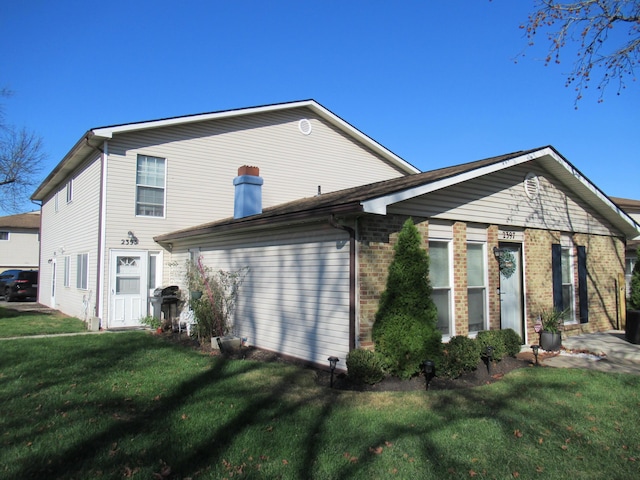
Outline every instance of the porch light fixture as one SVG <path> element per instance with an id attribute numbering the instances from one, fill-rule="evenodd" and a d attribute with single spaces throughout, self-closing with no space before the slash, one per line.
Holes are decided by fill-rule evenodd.
<path id="1" fill-rule="evenodd" d="M 493 358 L 494 352 L 494 347 L 488 344 L 485 348 L 484 355 L 487 360 L 487 367 L 488 373 L 490 376 L 491 372 L 491 363 Z"/>
<path id="2" fill-rule="evenodd" d="M 537 366 L 539 365 L 538 361 L 539 347 L 540 349 L 539 345 L 535 344 L 531 346 L 535 359 L 535 365 Z"/>
<path id="3" fill-rule="evenodd" d="M 425 375 L 426 381 L 426 390 L 430 389 L 429 388 L 430 381 L 432 380 L 435 375 L 435 361 L 431 360 L 428 359 L 423 362 L 423 367 Z"/>
<path id="4" fill-rule="evenodd" d="M 339 361 L 339 358 L 334 356 L 330 356 L 328 359 L 330 367 L 331 374 L 330 381 L 330 387 L 333 388 L 333 383 L 334 373 L 336 366 Z"/>
<path id="5" fill-rule="evenodd" d="M 496 260 L 500 261 L 500 259 L 502 252 L 500 248 L 496 247 L 494 247 L 493 250 L 494 258 L 495 256 Z"/>

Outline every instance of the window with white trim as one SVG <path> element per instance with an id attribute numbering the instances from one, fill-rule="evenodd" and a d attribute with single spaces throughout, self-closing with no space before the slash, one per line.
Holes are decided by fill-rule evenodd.
<path id="1" fill-rule="evenodd" d="M 486 296 L 487 291 L 486 286 L 486 261 L 485 244 L 476 242 L 467 242 L 467 286 L 468 308 L 468 329 L 469 333 L 474 333 L 485 329 L 486 321 Z"/>
<path id="2" fill-rule="evenodd" d="M 77 254 L 77 270 L 76 287 L 79 289 L 88 290 L 88 253 Z"/>
<path id="3" fill-rule="evenodd" d="M 64 259 L 64 276 L 63 281 L 64 287 L 69 287 L 70 285 L 70 274 L 71 276 L 70 267 L 70 256 L 65 256 Z"/>
<path id="4" fill-rule="evenodd" d="M 429 241 L 429 247 L 430 269 L 429 274 L 433 290 L 432 293 L 432 298 L 437 308 L 438 316 L 437 327 L 445 337 L 452 335 L 451 320 L 452 288 L 451 281 L 452 277 L 450 269 L 450 241 Z"/>
<path id="5" fill-rule="evenodd" d="M 165 192 L 166 162 L 164 158 L 155 157 L 143 155 L 138 155 L 137 160 L 136 185 L 136 215 L 141 216 L 164 217 L 165 209 Z"/>
<path id="6" fill-rule="evenodd" d="M 73 180 L 71 179 L 67 182 L 66 187 L 66 202 L 68 203 L 72 202 L 73 198 Z"/>
<path id="7" fill-rule="evenodd" d="M 8 241 L 9 239 L 9 232 L 7 231 L 0 231 L 0 241 Z"/>

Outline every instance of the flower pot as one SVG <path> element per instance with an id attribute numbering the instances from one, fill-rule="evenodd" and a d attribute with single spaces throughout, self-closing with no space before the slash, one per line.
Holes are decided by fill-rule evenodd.
<path id="1" fill-rule="evenodd" d="M 202 296 L 202 291 L 191 291 L 190 294 L 190 298 L 193 300 L 199 300 Z"/>
<path id="2" fill-rule="evenodd" d="M 555 333 L 543 330 L 540 334 L 540 347 L 546 351 L 559 351 L 562 344 L 562 337 L 560 332 Z"/>
<path id="3" fill-rule="evenodd" d="M 626 310 L 625 336 L 626 340 L 634 344 L 640 344 L 640 310 Z"/>

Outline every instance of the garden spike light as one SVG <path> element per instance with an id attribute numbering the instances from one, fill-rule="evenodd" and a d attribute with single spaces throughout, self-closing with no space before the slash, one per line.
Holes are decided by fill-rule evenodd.
<path id="1" fill-rule="evenodd" d="M 328 359 L 330 366 L 331 375 L 330 380 L 330 387 L 333 388 L 333 384 L 334 372 L 336 365 L 339 361 L 339 358 L 334 356 L 330 356 Z"/>
<path id="2" fill-rule="evenodd" d="M 426 390 L 428 390 L 430 381 L 432 380 L 435 375 L 435 362 L 432 360 L 427 360 L 423 361 L 423 365 L 426 381 Z"/>

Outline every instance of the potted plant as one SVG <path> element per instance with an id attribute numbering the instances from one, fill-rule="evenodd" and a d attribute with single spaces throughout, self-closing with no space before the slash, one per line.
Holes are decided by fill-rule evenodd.
<path id="1" fill-rule="evenodd" d="M 561 330 L 566 312 L 554 308 L 551 310 L 543 310 L 539 316 L 539 320 L 541 325 L 540 338 L 540 347 L 547 351 L 555 351 L 559 350 L 562 344 L 562 337 Z"/>
<path id="2" fill-rule="evenodd" d="M 627 302 L 625 329 L 625 338 L 630 342 L 634 344 L 640 344 L 640 248 L 639 246 L 636 256 L 636 261 L 632 273 L 630 285 L 630 295 Z"/>

